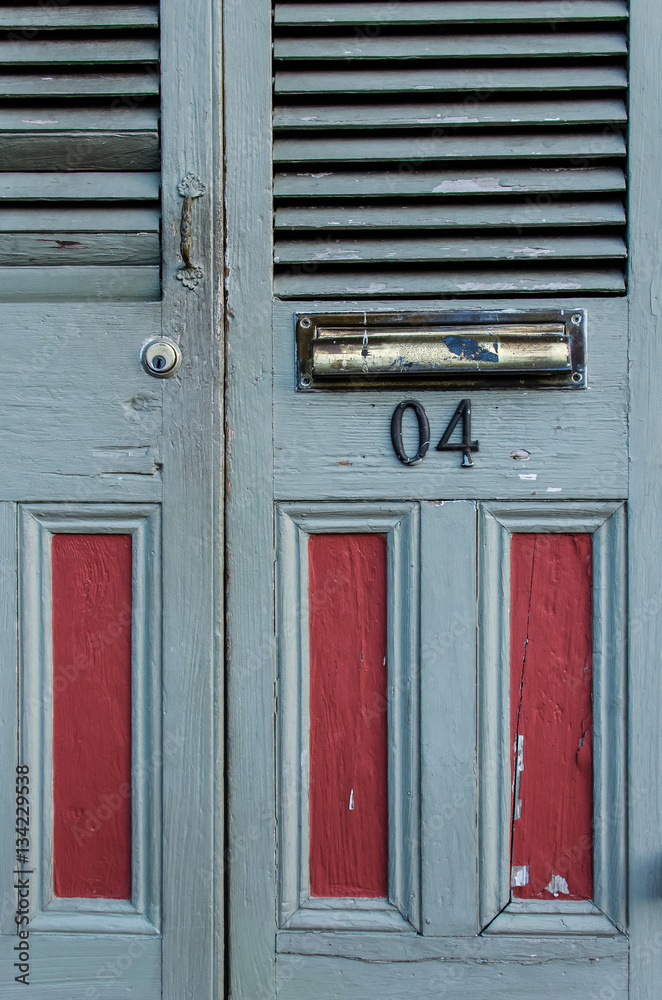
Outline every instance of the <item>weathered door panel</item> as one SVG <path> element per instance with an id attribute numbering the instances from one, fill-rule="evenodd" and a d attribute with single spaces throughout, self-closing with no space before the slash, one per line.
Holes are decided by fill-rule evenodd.
<path id="1" fill-rule="evenodd" d="M 2 208 L 8 251 L 0 282 L 3 363 L 0 408 L 3 458 L 0 479 L 2 553 L 2 838 L 0 972 L 5 996 L 21 996 L 26 982 L 36 998 L 216 997 L 222 957 L 216 943 L 221 911 L 216 902 L 214 825 L 221 813 L 217 782 L 216 637 L 218 633 L 220 376 L 214 230 L 220 206 L 213 157 L 216 130 L 209 124 L 216 22 L 209 4 L 183 12 L 165 0 L 128 9 L 93 5 L 66 10 L 11 9 L 2 18 L 17 34 L 3 43 L 9 60 L 43 68 L 10 78 L 12 101 L 32 86 L 31 105 L 6 108 L 3 192 L 17 203 Z M 189 171 L 202 178 L 206 191 L 194 204 L 191 256 L 204 265 L 197 287 L 179 281 L 183 198 L 178 187 Z M 172 379 L 153 379 L 140 364 L 142 343 L 165 336 L 178 343 L 182 365 Z M 83 43 L 62 33 L 88 32 Z M 132 74 L 120 63 L 140 63 Z"/>
<path id="2" fill-rule="evenodd" d="M 502 108 L 498 73 L 471 106 L 471 125 L 441 86 L 451 60 L 434 77 L 432 49 L 414 66 L 422 29 L 417 21 L 401 39 L 404 20 L 446 23 L 454 7 L 276 4 L 274 118 L 268 59 L 271 5 L 264 1 L 245 17 L 239 4 L 226 4 L 226 108 L 228 168 L 229 530 L 230 881 L 231 989 L 234 997 L 491 995 L 533 997 L 539 994 L 653 997 L 659 973 L 659 918 L 651 889 L 659 855 L 651 822 L 658 809 L 655 721 L 645 706 L 645 686 L 657 697 L 647 644 L 659 604 L 653 572 L 655 532 L 643 510 L 653 510 L 656 476 L 643 443 L 660 421 L 654 401 L 658 245 L 646 220 L 656 151 L 644 89 L 660 89 L 648 15 L 633 4 L 631 36 L 633 163 L 626 172 L 618 123 L 623 120 L 622 5 L 604 9 L 610 39 L 586 72 L 604 127 L 590 157 L 580 141 L 556 180 L 604 184 L 601 197 L 578 195 L 573 225 L 590 225 L 595 269 L 585 272 L 581 238 L 556 268 L 523 259 L 556 247 L 554 227 L 567 225 L 565 193 L 529 197 L 525 216 L 499 216 L 528 247 L 508 271 L 493 263 L 505 249 L 492 229 L 496 190 L 511 184 L 525 145 L 470 146 L 475 124 L 524 123 Z M 297 391 L 295 324 L 306 315 L 435 313 L 457 322 L 468 311 L 545 309 L 587 310 L 587 389 L 417 387 Z M 404 466 L 394 454 L 389 423 L 397 403 L 412 398 L 424 406 L 430 425 L 430 450 L 417 466 Z M 382 815 L 360 794 L 366 775 L 351 762 L 359 744 L 378 757 L 373 792 L 387 769 L 388 865 L 372 830 L 361 867 L 359 818 Z M 617 264 L 615 215 L 596 217 L 627 178 L 631 191 L 629 287 Z M 462 466 L 461 453 L 434 450 L 462 398 L 470 398 L 473 467 Z M 380 607 L 385 615 L 386 677 L 376 672 L 354 691 L 370 662 L 369 626 Z M 546 101 L 569 124 L 548 77 L 525 113 L 535 116 Z M 434 110 L 444 126 L 418 147 L 413 133 Z M 476 46 L 490 45 L 479 27 L 497 8 L 470 7 Z M 565 24 L 553 44 L 574 46 L 585 27 Z M 342 553 L 363 551 L 364 574 L 357 582 Z M 598 9 L 574 6 L 556 15 L 586 22 Z M 249 77 L 240 70 L 241 52 L 264 52 Z M 405 421 L 406 452 L 417 450 L 412 412 Z M 325 546 L 338 558 L 335 573 L 317 563 Z M 382 545 L 388 562 L 386 599 L 380 590 Z M 274 205 L 275 259 L 271 260 L 267 228 Z M 325 771 L 318 762 L 320 744 L 337 765 Z M 626 522 L 638 541 L 635 559 L 626 545 Z M 417 80 L 428 85 L 419 106 L 411 96 Z M 611 73 L 610 95 L 592 73 Z M 584 107 L 581 128 L 599 128 Z M 320 812 L 320 779 L 330 799 Z M 462 191 L 466 205 L 440 194 Z M 356 744 L 349 737 L 353 697 Z M 326 821 L 328 857 L 319 846 Z M 320 683 L 320 661 L 332 676 Z M 463 155 L 485 162 L 455 163 Z"/>

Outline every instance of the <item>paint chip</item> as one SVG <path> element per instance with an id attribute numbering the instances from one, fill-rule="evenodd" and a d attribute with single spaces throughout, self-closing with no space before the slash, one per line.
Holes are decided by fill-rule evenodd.
<path id="1" fill-rule="evenodd" d="M 522 480 L 536 480 L 537 478 L 537 474 L 535 473 L 529 473 L 525 474 L 519 474 L 519 478 Z"/>
<path id="2" fill-rule="evenodd" d="M 525 449 L 518 449 L 511 452 L 510 455 L 511 459 L 519 461 L 528 461 L 530 457 L 530 452 Z"/>
<path id="3" fill-rule="evenodd" d="M 569 894 L 569 889 L 567 881 L 564 877 L 554 874 L 552 874 L 551 880 L 545 889 L 556 897 L 558 897 L 559 893 L 567 895 Z"/>
<path id="4" fill-rule="evenodd" d="M 529 882 L 529 865 L 513 865 L 511 869 L 511 888 L 526 886 Z"/>
<path id="5" fill-rule="evenodd" d="M 354 805 L 354 789 L 351 789 L 350 793 L 349 802 L 349 810 L 354 810 L 355 806 Z"/>
<path id="6" fill-rule="evenodd" d="M 559 487 L 548 487 L 546 491 L 548 493 L 561 493 L 563 488 Z"/>

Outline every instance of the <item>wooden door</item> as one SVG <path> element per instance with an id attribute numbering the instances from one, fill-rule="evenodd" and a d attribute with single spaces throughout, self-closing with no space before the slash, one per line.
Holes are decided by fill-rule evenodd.
<path id="1" fill-rule="evenodd" d="M 657 488 L 659 254 L 652 172 L 659 150 L 651 113 L 660 85 L 653 18 L 642 3 L 612 3 L 267 3 L 225 3 L 228 270 L 229 960 L 232 998 L 535 996 L 654 997 L 659 981 L 662 916 L 656 896 L 660 799 L 656 710 L 662 693 L 655 665 L 659 595 L 654 504 Z M 583 388 L 483 384 L 321 388 L 302 380 L 296 330 L 321 325 L 411 323 L 521 322 L 548 309 L 587 320 L 588 364 Z M 422 462 L 405 466 L 394 451 L 389 427 L 397 404 L 414 398 L 426 409 L 432 443 Z M 462 400 L 469 399 L 477 450 L 465 464 L 459 451 L 434 450 Z M 415 425 L 405 425 L 405 453 L 417 451 Z"/>
<path id="2" fill-rule="evenodd" d="M 218 601 L 219 366 L 213 221 L 218 211 L 217 168 L 213 166 L 212 53 L 217 26 L 206 3 L 187 10 L 165 0 L 160 4 L 91 4 L 2 8 L 3 77 L 0 308 L 2 315 L 0 546 L 2 550 L 1 708 L 0 964 L 3 996 L 84 999 L 217 997 L 221 955 L 215 944 L 221 910 L 214 883 L 215 831 L 222 805 L 214 772 L 219 751 L 216 709 Z M 153 377 L 141 364 L 142 346 L 166 338 L 166 361 L 151 366 L 158 376 L 172 352 L 181 351 L 181 367 L 169 378 Z M 189 173 L 205 186 L 182 223 Z M 185 270 L 187 229 L 194 275 Z"/>

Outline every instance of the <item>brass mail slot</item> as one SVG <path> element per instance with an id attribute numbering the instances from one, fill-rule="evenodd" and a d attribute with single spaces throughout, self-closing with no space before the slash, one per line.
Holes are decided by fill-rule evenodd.
<path id="1" fill-rule="evenodd" d="M 581 388 L 586 386 L 585 349 L 586 312 L 557 310 L 542 314 L 503 312 L 440 314 L 362 314 L 299 316 L 297 320 L 298 389 L 437 387 L 446 382 L 455 385 L 534 385 Z"/>

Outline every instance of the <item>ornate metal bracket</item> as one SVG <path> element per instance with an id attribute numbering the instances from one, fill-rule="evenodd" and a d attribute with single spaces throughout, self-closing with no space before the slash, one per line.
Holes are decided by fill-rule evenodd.
<path id="1" fill-rule="evenodd" d="M 184 263 L 178 270 L 176 276 L 183 283 L 185 287 L 191 289 L 197 286 L 204 274 L 202 267 L 193 264 L 191 260 L 192 237 L 193 231 L 192 209 L 193 199 L 201 197 L 205 193 L 206 187 L 199 178 L 189 171 L 178 185 L 179 194 L 184 198 L 182 208 L 180 234 L 180 252 Z"/>

